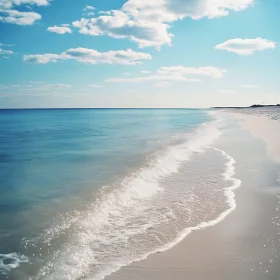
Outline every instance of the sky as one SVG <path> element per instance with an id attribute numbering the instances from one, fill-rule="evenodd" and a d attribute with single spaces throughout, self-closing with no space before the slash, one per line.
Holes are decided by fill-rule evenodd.
<path id="1" fill-rule="evenodd" d="M 279 0 L 108 0 L 0 0 L 0 108 L 147 108 L 201 108 L 215 106 L 246 106 L 258 103 L 271 104 L 280 103 L 279 63 L 280 59 L 280 35 Z"/>

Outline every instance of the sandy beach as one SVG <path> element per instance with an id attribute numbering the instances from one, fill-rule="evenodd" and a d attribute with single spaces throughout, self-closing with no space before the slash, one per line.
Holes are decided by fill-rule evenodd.
<path id="1" fill-rule="evenodd" d="M 241 279 L 246 280 L 273 280 L 280 279 L 280 269 L 279 265 L 280 253 L 280 206 L 279 173 L 280 167 L 278 160 L 280 149 L 280 123 L 278 119 L 280 115 L 279 109 L 251 109 L 233 110 L 220 113 L 223 118 L 227 118 L 230 124 L 224 130 L 222 135 L 215 146 L 224 151 L 235 159 L 235 178 L 241 180 L 241 186 L 235 192 L 236 209 L 218 224 L 191 233 L 184 240 L 165 252 L 152 255 L 143 260 L 122 268 L 104 279 L 109 280 L 117 279 L 178 280 L 184 279 L 207 280 Z"/>

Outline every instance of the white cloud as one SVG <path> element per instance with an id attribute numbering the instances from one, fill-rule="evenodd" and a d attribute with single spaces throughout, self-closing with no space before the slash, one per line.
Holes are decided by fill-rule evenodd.
<path id="1" fill-rule="evenodd" d="M 166 87 L 170 85 L 170 83 L 168 82 L 159 82 L 154 85 L 156 87 Z"/>
<path id="2" fill-rule="evenodd" d="M 132 74 L 128 72 L 124 72 L 123 75 L 128 75 L 128 76 Z"/>
<path id="3" fill-rule="evenodd" d="M 140 48 L 151 46 L 159 47 L 164 44 L 171 44 L 171 40 L 172 34 L 169 34 L 167 30 L 168 29 L 168 25 L 162 23 L 131 20 L 129 16 L 125 13 L 121 11 L 113 11 L 108 15 L 103 15 L 96 18 L 86 19 L 84 18 L 79 21 L 73 22 L 73 27 L 78 28 L 80 33 L 85 34 L 96 36 L 107 35 L 114 38 L 129 38 L 138 44 Z"/>
<path id="4" fill-rule="evenodd" d="M 0 43 L 0 46 L 11 47 L 15 46 L 13 45 L 15 44 L 8 44 Z"/>
<path id="5" fill-rule="evenodd" d="M 95 10 L 95 7 L 91 6 L 89 6 L 89 5 L 85 7 L 84 10 Z"/>
<path id="6" fill-rule="evenodd" d="M 259 51 L 263 51 L 267 49 L 273 49 L 277 46 L 275 42 L 260 38 L 252 39 L 247 39 L 235 38 L 237 39 L 232 39 L 225 42 L 216 46 L 215 48 L 219 50 L 225 50 L 229 52 L 233 52 L 240 55 L 251 55 L 255 53 L 253 52 Z"/>
<path id="7" fill-rule="evenodd" d="M 50 32 L 53 32 L 59 34 L 73 33 L 72 32 L 72 31 L 69 27 L 65 26 L 61 25 L 63 26 L 59 26 L 61 27 L 54 25 L 56 26 L 49 27 L 46 29 Z"/>
<path id="8" fill-rule="evenodd" d="M 95 10 L 95 7 L 91 6 L 87 6 L 82 10 L 88 13 L 84 13 L 83 16 L 91 17 L 95 15 L 96 14 L 92 11 Z"/>
<path id="9" fill-rule="evenodd" d="M 255 88 L 259 88 L 259 86 L 257 85 L 242 85 L 239 87 L 248 88 L 253 88 L 251 89 Z"/>
<path id="10" fill-rule="evenodd" d="M 131 65 L 142 64 L 142 60 L 148 60 L 152 58 L 150 54 L 146 53 L 132 51 L 131 49 L 114 51 L 103 52 L 99 52 L 93 49 L 81 48 L 72 48 L 60 54 L 52 54 L 48 53 L 46 54 L 24 55 L 24 60 L 25 62 L 45 64 L 47 63 L 68 60 L 75 60 L 82 63 L 91 64 L 116 64 Z"/>
<path id="11" fill-rule="evenodd" d="M 30 25 L 34 24 L 35 21 L 41 19 L 41 15 L 35 12 L 22 12 L 15 10 L 10 10 L 0 9 L 0 22 L 8 23 L 12 24 L 23 25 Z"/>
<path id="12" fill-rule="evenodd" d="M 106 82 L 110 82 L 123 83 L 123 82 L 130 83 L 147 82 L 151 81 L 172 82 L 198 82 L 201 80 L 195 76 L 209 76 L 213 78 L 222 78 L 226 70 L 210 66 L 204 67 L 192 68 L 194 67 L 174 66 L 169 67 L 162 67 L 158 69 L 156 73 L 151 75 L 133 78 L 114 78 L 106 80 Z"/>
<path id="13" fill-rule="evenodd" d="M 88 87 L 95 88 L 101 88 L 105 87 L 101 85 L 91 84 L 92 85 L 88 85 Z"/>
<path id="14" fill-rule="evenodd" d="M 0 48 L 0 55 L 9 55 L 15 53 L 13 51 L 9 50 L 5 50 Z"/>
<path id="15" fill-rule="evenodd" d="M 41 19 L 41 15 L 35 12 L 25 12 L 19 11 L 15 8 L 18 6 L 25 5 L 27 8 L 30 5 L 45 6 L 49 4 L 50 0 L 1 0 L 0 3 L 0 22 L 1 22 L 20 25 L 31 25 L 36 21 L 40 19 Z"/>
<path id="16" fill-rule="evenodd" d="M 142 14 L 138 16 L 146 18 L 159 19 L 162 21 L 169 22 L 186 17 L 190 17 L 193 19 L 200 19 L 204 17 L 213 18 L 223 16 L 227 16 L 230 11 L 241 11 L 247 8 L 254 3 L 254 0 L 187 0 L 152 0 L 148 1 L 142 0 L 129 0 L 123 5 L 123 10 L 133 15 Z"/>
<path id="17" fill-rule="evenodd" d="M 11 55 L 15 53 L 11 50 L 9 50 L 1 48 L 2 47 L 11 47 L 14 45 L 0 43 L 0 57 L 4 59 L 8 59 L 11 57 L 7 55 Z"/>
<path id="18" fill-rule="evenodd" d="M 24 55 L 24 61 L 26 62 L 33 63 L 46 64 L 52 62 L 57 62 L 58 60 L 62 60 L 62 55 L 52 54 L 38 54 L 34 55 Z M 66 59 L 66 55 L 65 58 L 63 59 Z"/>
<path id="19" fill-rule="evenodd" d="M 114 38 L 128 38 L 138 44 L 140 48 L 153 46 L 159 49 L 164 44 L 170 45 L 173 35 L 168 31 L 172 22 L 188 17 L 198 20 L 204 17 L 213 18 L 228 15 L 229 11 L 241 11 L 254 4 L 254 0 L 165 0 L 128 0 L 120 10 L 114 10 L 102 12 L 100 16 L 89 19 L 83 18 L 72 23 L 75 28 L 78 28 L 80 33 L 95 36 L 107 35 Z"/>
<path id="20" fill-rule="evenodd" d="M 49 4 L 50 0 L 1 0 L 0 3 L 0 8 L 10 9 L 11 8 L 14 6 L 26 5 L 30 5 L 45 6 Z"/>
<path id="21" fill-rule="evenodd" d="M 139 71 L 143 74 L 149 74 L 150 72 L 151 71 L 147 71 L 143 70 L 144 71 Z"/>
<path id="22" fill-rule="evenodd" d="M 92 6 L 85 6 L 87 7 L 83 8 L 83 10 L 85 13 L 84 12 L 83 16 L 88 17 L 93 17 L 95 14 L 93 11 L 96 9 Z"/>

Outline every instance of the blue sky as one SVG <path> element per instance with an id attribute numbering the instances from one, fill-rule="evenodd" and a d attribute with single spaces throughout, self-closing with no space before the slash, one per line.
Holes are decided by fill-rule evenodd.
<path id="1" fill-rule="evenodd" d="M 0 108 L 83 107 L 179 107 L 240 106 L 256 103 L 280 103 L 280 86 L 278 82 L 280 71 L 278 64 L 280 56 L 279 46 L 280 34 L 278 27 L 280 23 L 279 14 L 280 4 L 279 0 L 141 0 L 86 0 L 75 1 L 57 0 L 0 0 Z"/>

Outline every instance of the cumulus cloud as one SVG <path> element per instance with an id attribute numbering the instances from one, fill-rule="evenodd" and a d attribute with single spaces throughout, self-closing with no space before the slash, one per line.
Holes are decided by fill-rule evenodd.
<path id="1" fill-rule="evenodd" d="M 30 5 L 45 6 L 49 4 L 50 0 L 1 0 L 0 5 L 1 8 L 9 9 L 13 7 L 14 6 L 26 5 Z"/>
<path id="2" fill-rule="evenodd" d="M 131 65 L 142 64 L 142 60 L 148 60 L 152 58 L 150 54 L 146 53 L 132 51 L 131 49 L 114 51 L 103 52 L 99 52 L 93 49 L 81 48 L 71 48 L 60 54 L 52 54 L 48 53 L 46 54 L 24 55 L 24 60 L 25 62 L 45 64 L 47 63 L 54 62 L 69 60 L 75 60 L 82 63 L 91 64 L 116 64 Z"/>
<path id="3" fill-rule="evenodd" d="M 149 71 L 144 70 L 139 72 L 143 73 L 141 74 L 149 74 L 151 72 Z"/>
<path id="4" fill-rule="evenodd" d="M 172 40 L 173 35 L 169 32 L 170 24 L 175 21 L 188 17 L 197 20 L 204 17 L 211 18 L 226 16 L 231 11 L 241 11 L 254 4 L 254 0 L 176 0 L 128 0 L 120 10 L 114 10 L 103 12 L 99 16 L 88 19 L 83 18 L 72 23 L 75 28 L 78 28 L 80 33 L 95 36 L 107 35 L 114 38 L 128 38 L 132 41 L 137 43 L 140 48 L 153 46 L 159 49 L 164 44 L 170 45 Z"/>
<path id="5" fill-rule="evenodd" d="M 168 33 L 168 25 L 166 24 L 155 22 L 138 21 L 132 20 L 129 15 L 121 11 L 111 11 L 109 15 L 103 15 L 96 18 L 87 19 L 83 18 L 79 21 L 73 22 L 73 27 L 78 28 L 80 33 L 85 34 L 96 36 L 107 35 L 114 38 L 129 38 L 138 44 L 140 48 L 151 46 L 159 47 L 164 44 L 171 44 L 171 40 L 172 34 Z"/>
<path id="6" fill-rule="evenodd" d="M 10 10 L 0 9 L 0 22 L 8 23 L 12 24 L 23 25 L 33 25 L 36 20 L 40 20 L 41 19 L 41 15 L 35 12 L 21 12 L 17 10 Z"/>
<path id="7" fill-rule="evenodd" d="M 49 27 L 46 29 L 50 32 L 55 32 L 53 33 L 61 34 L 72 33 L 72 31 L 69 27 L 64 25 L 60 26 L 58 26 L 54 25 L 56 26 Z"/>
<path id="8" fill-rule="evenodd" d="M 34 24 L 34 22 L 41 19 L 41 15 L 35 12 L 25 12 L 19 11 L 15 8 L 18 6 L 25 5 L 27 5 L 26 7 L 30 7 L 28 5 L 30 5 L 45 6 L 49 4 L 50 0 L 1 0 L 0 3 L 0 22 L 1 22 L 20 25 L 30 25 Z"/>
<path id="9" fill-rule="evenodd" d="M 219 50 L 223 50 L 245 56 L 254 54 L 257 51 L 263 51 L 267 49 L 273 49 L 277 46 L 275 42 L 260 38 L 252 39 L 245 39 L 237 38 L 235 39 L 231 39 L 223 43 L 216 46 L 215 48 Z"/>
<path id="10" fill-rule="evenodd" d="M 203 76 L 208 76 L 214 78 L 222 78 L 226 70 L 219 68 L 210 66 L 204 67 L 192 68 L 194 67 L 174 66 L 169 67 L 163 67 L 159 68 L 155 74 L 140 77 L 132 78 L 114 78 L 106 80 L 106 82 L 110 82 L 123 83 L 123 82 L 130 83 L 146 82 L 150 81 L 167 82 L 199 82 L 202 75 Z"/>

